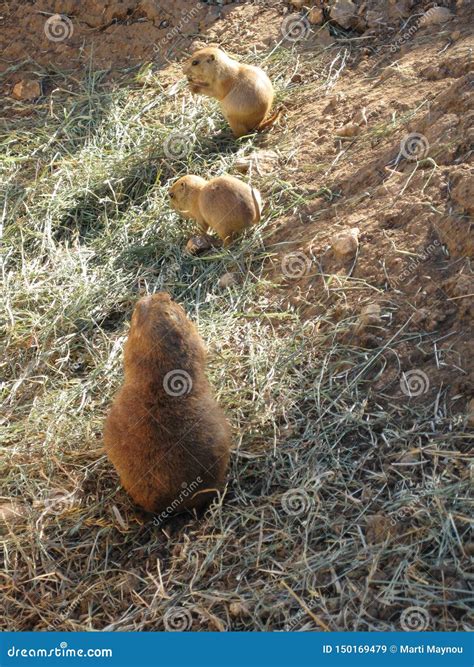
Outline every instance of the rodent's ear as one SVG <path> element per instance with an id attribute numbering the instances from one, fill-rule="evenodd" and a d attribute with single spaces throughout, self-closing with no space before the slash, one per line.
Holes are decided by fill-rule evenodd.
<path id="1" fill-rule="evenodd" d="M 207 62 L 211 62 L 215 61 L 215 57 L 214 55 L 210 55 L 207 59 Z"/>
<path id="2" fill-rule="evenodd" d="M 132 323 L 139 327 L 143 325 L 147 318 L 148 313 L 151 305 L 151 297 L 144 297 L 139 300 L 136 305 L 134 311 L 132 318 Z"/>

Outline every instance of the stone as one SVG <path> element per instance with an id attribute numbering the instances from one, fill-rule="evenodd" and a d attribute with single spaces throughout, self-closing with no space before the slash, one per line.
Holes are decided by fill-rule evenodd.
<path id="1" fill-rule="evenodd" d="M 424 27 L 434 25 L 439 25 L 448 21 L 452 19 L 453 15 L 451 11 L 446 7 L 436 6 L 428 10 L 420 19 L 419 23 L 420 27 Z"/>
<path id="2" fill-rule="evenodd" d="M 189 254 L 194 255 L 198 255 L 210 249 L 213 245 L 211 237 L 207 235 L 203 235 L 199 236 L 195 236 L 190 238 L 187 243 L 185 249 Z"/>
<path id="3" fill-rule="evenodd" d="M 41 96 L 41 87 L 40 83 L 36 80 L 23 79 L 14 85 L 12 92 L 12 95 L 15 99 L 23 101 L 31 101 L 36 99 Z"/>
<path id="4" fill-rule="evenodd" d="M 358 237 L 359 235 L 359 228 L 354 228 L 348 231 L 343 232 L 336 236 L 332 243 L 332 248 L 337 258 L 345 260 L 354 256 L 357 252 L 359 245 Z"/>
<path id="5" fill-rule="evenodd" d="M 274 150 L 261 150 L 253 153 L 248 156 L 242 156 L 238 158 L 235 163 L 235 169 L 241 173 L 246 173 L 255 170 L 257 174 L 261 176 L 272 173 L 277 169 L 279 161 L 279 156 Z"/>
<path id="6" fill-rule="evenodd" d="M 317 7 L 313 7 L 310 11 L 307 18 L 310 23 L 314 25 L 317 24 L 322 24 L 324 21 L 324 16 L 323 11 L 322 9 Z"/>
<path id="7" fill-rule="evenodd" d="M 293 7 L 297 10 L 301 10 L 307 3 L 307 0 L 291 0 L 291 3 Z"/>
<path id="8" fill-rule="evenodd" d="M 218 284 L 220 288 L 224 289 L 238 284 L 236 276 L 236 274 L 229 272 L 227 273 L 226 273 L 219 279 Z"/>
<path id="9" fill-rule="evenodd" d="M 343 28 L 348 29 L 354 26 L 357 21 L 357 7 L 352 0 L 337 0 L 330 11 L 330 17 Z"/>
<path id="10" fill-rule="evenodd" d="M 356 333 L 360 334 L 370 328 L 380 326 L 382 322 L 381 317 L 381 309 L 380 304 L 372 303 L 365 306 L 361 311 L 356 328 Z"/>

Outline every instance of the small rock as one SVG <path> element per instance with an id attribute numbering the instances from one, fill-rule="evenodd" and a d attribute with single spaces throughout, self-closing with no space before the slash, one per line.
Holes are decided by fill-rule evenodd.
<path id="1" fill-rule="evenodd" d="M 373 303 L 364 307 L 360 313 L 358 323 L 355 332 L 359 334 L 371 327 L 376 327 L 381 325 L 381 309 L 379 304 Z"/>
<path id="2" fill-rule="evenodd" d="M 330 17 L 342 27 L 348 29 L 354 26 L 357 21 L 357 7 L 352 0 L 337 0 L 330 11 Z"/>
<path id="3" fill-rule="evenodd" d="M 271 173 L 277 169 L 279 161 L 279 156 L 274 150 L 262 150 L 261 151 L 257 151 L 248 156 L 238 157 L 235 163 L 235 169 L 242 173 L 246 173 L 251 169 L 256 171 L 258 175 L 262 176 Z"/>
<path id="4" fill-rule="evenodd" d="M 25 79 L 20 81 L 13 87 L 12 94 L 13 97 L 18 100 L 27 101 L 35 100 L 41 96 L 41 87 L 39 82 L 35 80 L 29 80 Z"/>
<path id="5" fill-rule="evenodd" d="M 356 254 L 359 246 L 358 235 L 359 237 L 359 228 L 354 228 L 346 232 L 343 232 L 334 239 L 332 243 L 332 248 L 336 256 L 341 259 L 348 259 Z"/>
<path id="6" fill-rule="evenodd" d="M 453 18 L 453 14 L 447 7 L 435 6 L 428 10 L 421 18 L 419 24 L 422 27 L 433 25 L 438 25 L 447 22 Z"/>
<path id="7" fill-rule="evenodd" d="M 350 137 L 357 136 L 361 131 L 361 127 L 356 123 L 349 123 L 341 127 L 336 130 L 336 136 L 349 138 Z"/>
<path id="8" fill-rule="evenodd" d="M 207 235 L 202 235 L 200 236 L 195 236 L 190 238 L 187 243 L 185 249 L 189 254 L 194 255 L 198 255 L 208 250 L 213 246 L 211 238 Z"/>
<path id="9" fill-rule="evenodd" d="M 316 39 L 317 43 L 321 46 L 328 46 L 332 44 L 337 40 L 331 35 L 328 27 L 322 27 L 317 31 L 316 35 Z"/>
<path id="10" fill-rule="evenodd" d="M 250 611 L 246 605 L 240 602 L 233 602 L 229 606 L 229 610 L 230 614 L 234 617 L 245 616 L 250 616 Z"/>
<path id="11" fill-rule="evenodd" d="M 461 32 L 458 30 L 457 30 L 452 33 L 451 34 L 451 38 L 453 41 L 457 41 L 460 37 L 461 36 Z"/>
<path id="12" fill-rule="evenodd" d="M 236 274 L 229 272 L 221 276 L 221 277 L 218 282 L 219 287 L 224 289 L 238 284 L 237 277 L 236 279 Z"/>
<path id="13" fill-rule="evenodd" d="M 301 83 L 303 80 L 303 78 L 301 74 L 297 73 L 293 75 L 290 80 L 293 83 Z"/>
<path id="14" fill-rule="evenodd" d="M 324 22 L 324 16 L 323 11 L 322 9 L 317 7 L 313 7 L 310 11 L 307 18 L 311 24 L 320 24 Z"/>
<path id="15" fill-rule="evenodd" d="M 291 3 L 294 8 L 298 10 L 301 10 L 307 2 L 307 0 L 291 0 Z"/>

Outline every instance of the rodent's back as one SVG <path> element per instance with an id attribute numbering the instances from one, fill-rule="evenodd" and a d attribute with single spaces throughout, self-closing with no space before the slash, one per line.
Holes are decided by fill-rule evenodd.
<path id="1" fill-rule="evenodd" d="M 114 402 L 107 419 L 104 434 L 105 448 L 121 479 L 123 485 L 135 502 L 151 512 L 157 512 L 168 506 L 171 499 L 181 496 L 180 509 L 200 506 L 209 500 L 209 494 L 183 496 L 183 489 L 193 483 L 193 493 L 206 488 L 222 489 L 230 451 L 230 430 L 224 414 L 215 400 L 205 373 L 205 353 L 203 344 L 197 331 L 184 315 L 170 308 L 165 319 L 173 332 L 162 331 L 163 318 L 156 312 L 143 313 L 137 318 L 127 341 L 125 382 Z"/>
<path id="2" fill-rule="evenodd" d="M 228 237 L 232 237 L 253 224 L 257 217 L 254 200 L 250 187 L 245 183 L 231 176 L 221 176 L 210 181 L 200 193 L 200 207 L 203 214 L 210 225 L 224 241 Z"/>

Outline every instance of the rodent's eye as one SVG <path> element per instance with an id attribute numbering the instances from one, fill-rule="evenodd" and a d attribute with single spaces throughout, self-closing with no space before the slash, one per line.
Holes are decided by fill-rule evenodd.
<path id="1" fill-rule="evenodd" d="M 198 65 L 200 61 L 199 60 L 195 60 L 193 61 L 192 62 L 192 66 L 196 66 Z"/>
<path id="2" fill-rule="evenodd" d="M 175 196 L 174 193 L 170 193 L 169 195 L 170 199 L 174 199 Z"/>

